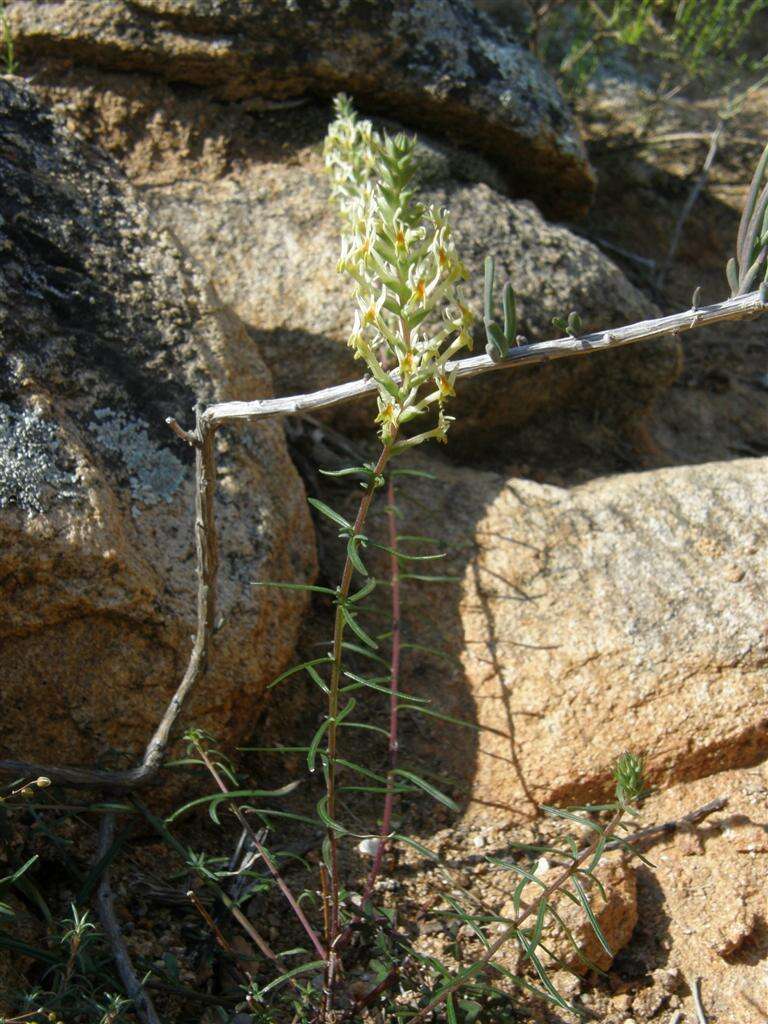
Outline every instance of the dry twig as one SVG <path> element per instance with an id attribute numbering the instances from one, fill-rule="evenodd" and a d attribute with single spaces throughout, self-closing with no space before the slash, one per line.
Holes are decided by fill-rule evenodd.
<path id="1" fill-rule="evenodd" d="M 215 619 L 215 599 L 218 551 L 214 514 L 215 475 L 215 433 L 220 425 L 240 421 L 293 414 L 336 405 L 377 391 L 374 380 L 364 379 L 303 395 L 263 400 L 218 403 L 196 411 L 195 433 L 188 433 L 172 420 L 169 424 L 176 434 L 195 447 L 195 530 L 198 578 L 196 635 L 187 669 L 137 767 L 122 772 L 34 763 L 11 759 L 0 760 L 0 775 L 44 775 L 61 784 L 117 791 L 133 790 L 151 782 L 161 767 L 170 737 L 188 696 L 205 671 Z M 495 363 L 486 354 L 448 363 L 445 370 L 461 379 L 492 371 L 550 362 L 557 359 L 612 349 L 723 322 L 752 318 L 765 312 L 768 304 L 760 290 L 719 303 L 606 331 L 513 347 L 506 358 Z"/>
<path id="2" fill-rule="evenodd" d="M 108 941 L 117 970 L 126 992 L 132 1002 L 133 1007 L 143 1024 L 161 1024 L 150 997 L 146 992 L 135 971 L 122 934 L 115 909 L 109 874 L 109 865 L 103 871 L 95 896 L 97 910 L 102 929 Z M 115 818 L 113 813 L 108 813 L 103 816 L 100 824 L 98 848 L 96 858 L 97 863 L 108 854 L 114 840 L 114 832 Z"/>

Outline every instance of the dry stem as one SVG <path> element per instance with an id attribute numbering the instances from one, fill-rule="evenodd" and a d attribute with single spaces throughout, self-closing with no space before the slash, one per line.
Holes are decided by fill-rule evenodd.
<path id="1" fill-rule="evenodd" d="M 126 771 L 106 771 L 95 769 L 34 763 L 11 759 L 0 760 L 0 774 L 15 776 L 44 775 L 61 784 L 109 790 L 133 790 L 152 781 L 161 767 L 171 733 L 190 693 L 205 671 L 214 623 L 218 555 L 214 513 L 215 473 L 215 431 L 220 425 L 241 420 L 293 414 L 336 405 L 376 391 L 375 381 L 366 379 L 303 395 L 247 402 L 218 403 L 197 411 L 195 433 L 184 432 L 173 420 L 168 423 L 177 435 L 196 448 L 195 495 L 196 508 L 195 523 L 198 586 L 197 601 L 197 625 L 194 643 L 187 669 L 146 749 L 140 765 Z M 720 322 L 747 319 L 765 312 L 768 306 L 756 291 L 719 303 L 602 332 L 518 346 L 503 361 L 493 362 L 486 354 L 448 363 L 445 369 L 459 379 L 483 373 L 611 349 L 673 333 L 678 334 Z"/>
<path id="2" fill-rule="evenodd" d="M 109 876 L 109 866 L 103 871 L 95 896 L 99 920 L 110 947 L 117 970 L 126 992 L 132 1001 L 133 1008 L 143 1024 L 161 1024 L 150 997 L 146 992 L 135 971 L 122 934 L 115 908 Z M 107 813 L 102 818 L 99 830 L 99 840 L 96 858 L 97 863 L 106 856 L 113 842 L 115 818 L 113 813 Z"/>

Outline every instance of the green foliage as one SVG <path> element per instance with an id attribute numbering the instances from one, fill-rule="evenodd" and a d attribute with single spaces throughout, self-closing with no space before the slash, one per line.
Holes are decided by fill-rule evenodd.
<path id="1" fill-rule="evenodd" d="M 494 321 L 494 281 L 495 269 L 493 256 L 486 256 L 484 267 L 485 276 L 484 287 L 484 323 L 487 341 L 486 352 L 494 362 L 506 358 L 510 347 L 518 344 L 516 303 L 513 288 L 510 282 L 506 283 L 502 291 L 503 329 Z"/>
<path id="2" fill-rule="evenodd" d="M 726 273 L 732 296 L 748 293 L 757 284 L 764 292 L 768 278 L 768 146 L 766 146 L 754 174 L 741 218 L 737 236 L 736 255 L 727 262 Z"/>
<path id="3" fill-rule="evenodd" d="M 569 315 L 567 319 L 560 317 L 552 317 L 552 324 L 559 330 L 575 338 L 582 332 L 583 324 L 580 316 L 573 310 Z"/>
<path id="4" fill-rule="evenodd" d="M 73 903 L 66 918 L 52 924 L 52 934 L 47 949 L 39 949 L 14 939 L 13 935 L 0 930 L 0 949 L 4 948 L 38 962 L 40 969 L 38 986 L 31 991 L 18 994 L 16 1014 L 7 1020 L 7 1024 L 20 1020 L 28 1021 L 34 1024 L 65 1022 L 76 1020 L 89 1024 L 113 1024 L 126 1019 L 132 1002 L 111 989 L 119 985 L 113 974 L 111 957 L 96 926 L 91 922 L 88 911 L 79 909 Z M 6 997 L 12 997 L 14 993 L 2 993 Z M 0 1024 L 6 1024 L 6 1019 L 0 1018 Z"/>
<path id="5" fill-rule="evenodd" d="M 199 918 L 198 947 L 225 972 L 230 991 L 199 992 L 184 985 L 174 953 L 137 965 L 141 978 L 193 1004 L 187 1020 L 200 1020 L 200 1004 L 210 1007 L 224 1023 L 240 1011 L 259 1024 L 321 1024 L 358 1021 L 369 1007 L 394 1024 L 416 1024 L 429 1020 L 455 1024 L 507 1018 L 516 993 L 530 994 L 562 1011 L 574 1010 L 553 983 L 553 972 L 563 966 L 553 952 L 553 938 L 563 937 L 583 960 L 578 940 L 560 910 L 564 899 L 576 907 L 605 950 L 611 952 L 591 902 L 601 890 L 598 869 L 609 844 L 635 853 L 626 837 L 637 804 L 645 795 L 643 762 L 627 752 L 615 764 L 615 799 L 607 804 L 543 809 L 561 830 L 549 842 L 512 844 L 507 857 L 487 857 L 488 867 L 502 873 L 512 909 L 503 916 L 461 885 L 439 855 L 406 833 L 398 812 L 404 802 L 427 798 L 454 812 L 460 808 L 429 766 L 410 764 L 397 730 L 401 714 L 426 715 L 449 727 L 474 728 L 400 687 L 400 658 L 412 651 L 445 659 L 445 654 L 404 636 L 400 605 L 401 590 L 415 582 L 446 583 L 453 577 L 412 571 L 413 563 L 440 559 L 432 538 L 398 533 L 395 483 L 424 473 L 390 465 L 401 452 L 432 437 L 444 442 L 450 419 L 443 409 L 454 388 L 447 361 L 470 342 L 471 312 L 461 303 L 457 286 L 465 273 L 451 240 L 448 214 L 416 202 L 412 138 L 379 134 L 340 97 L 326 147 L 326 159 L 343 226 L 341 270 L 352 281 L 356 315 L 350 343 L 377 382 L 381 449 L 378 460 L 327 474 L 354 486 L 359 502 L 354 519 L 317 498 L 309 499 L 314 512 L 336 532 L 344 562 L 337 585 L 257 584 L 309 592 L 334 613 L 328 649 L 277 676 L 273 688 L 305 678 L 322 694 L 324 710 L 300 745 L 250 749 L 294 756 L 293 777 L 274 788 L 257 787 L 202 729 L 186 733 L 187 752 L 173 767 L 215 782 L 214 792 L 188 798 L 164 819 L 137 799 L 65 809 L 49 793 L 55 821 L 83 823 L 79 813 L 121 815 L 153 833 L 179 865 L 174 878 Z M 42 776 L 31 783 L 20 780 L 0 802 L 2 815 L 28 813 L 31 833 L 54 848 L 77 896 L 64 922 L 49 905 L 35 877 L 36 854 L 0 880 L 0 915 L 13 919 L 12 890 L 17 890 L 49 926 L 47 948 L 35 948 L 0 926 L 0 947 L 31 958 L 36 966 L 36 988 L 16 998 L 19 1019 L 114 1024 L 133 1010 L 115 978 L 105 943 L 83 907 L 126 842 L 127 829 L 83 872 L 66 839 L 36 809 L 34 799 L 51 784 Z M 447 883 L 434 916 L 475 937 L 469 952 L 449 949 L 462 964 L 458 972 L 421 948 L 377 895 L 386 851 L 395 844 L 416 851 Z M 729 276 L 733 290 L 750 288 L 764 269 L 768 244 L 768 148 L 752 183 Z M 494 320 L 494 265 L 486 262 L 484 320 L 490 358 L 503 359 L 517 340 L 514 294 L 510 283 L 502 291 L 503 328 Z M 300 945 L 278 931 L 275 950 L 260 931 L 261 915 L 244 913 L 251 900 L 260 909 L 267 898 L 276 898 L 297 923 Z M 387 741 L 387 765 L 356 762 L 343 745 L 351 730 Z M 193 848 L 177 820 L 192 820 L 222 837 L 218 850 Z M 362 887 L 342 874 L 352 843 L 374 861 Z M 386 487 L 387 544 L 366 528 L 371 507 Z M 391 622 L 374 630 L 371 600 L 385 581 L 389 588 Z M 269 836 L 283 822 L 310 838 L 297 849 L 282 849 Z M 437 425 L 411 438 L 400 435 L 405 423 L 436 411 Z M 307 815 L 283 803 L 302 785 L 316 809 Z M 523 967 L 514 974 L 497 955 L 506 943 L 517 944 Z M 576 338 L 582 330 L 581 318 L 574 312 L 554 323 Z M 380 581 L 371 572 L 377 550 L 389 560 L 389 579 Z M 364 964 L 367 989 L 355 992 L 348 981 L 357 966 Z M 249 952 L 238 951 L 227 937 L 234 925 L 243 931 Z M 305 874 L 294 890 L 286 873 L 297 863 Z M 362 795 L 380 800 L 381 812 L 372 818 Z M 635 20 L 627 38 L 642 39 L 643 24 Z M 638 11 L 663 6 L 643 2 Z"/>
<path id="6" fill-rule="evenodd" d="M 621 57 L 653 62 L 663 76 L 683 82 L 705 82 L 725 73 L 732 82 L 738 75 L 752 75 L 765 65 L 765 59 L 751 59 L 744 49 L 753 32 L 756 17 L 768 9 L 768 0 L 593 0 L 576 4 L 561 0 L 544 6 L 542 16 L 535 21 L 534 47 L 570 92 L 582 91 L 601 65 Z"/>
<path id="7" fill-rule="evenodd" d="M 443 408 L 445 400 L 453 394 L 453 375 L 446 370 L 446 363 L 463 348 L 472 348 L 471 327 L 474 317 L 461 300 L 457 285 L 467 275 L 454 246 L 447 211 L 416 202 L 413 191 L 415 138 L 400 133 L 394 137 L 376 132 L 369 121 L 358 120 L 347 97 L 341 96 L 335 102 L 336 116 L 325 143 L 325 158 L 333 194 L 343 217 L 342 248 L 339 270 L 351 277 L 357 310 L 349 344 L 377 382 L 380 432 L 383 443 L 392 443 L 403 425 L 437 406 L 436 427 L 400 443 L 401 447 L 411 446 L 432 437 L 444 441 L 450 421 Z"/>
<path id="8" fill-rule="evenodd" d="M 3 54 L 2 58 L 3 64 L 2 69 L 2 73 L 9 75 L 14 75 L 18 74 L 19 66 L 15 58 L 15 48 L 10 26 L 7 16 L 4 1 L 0 0 L 0 33 L 2 37 Z"/>

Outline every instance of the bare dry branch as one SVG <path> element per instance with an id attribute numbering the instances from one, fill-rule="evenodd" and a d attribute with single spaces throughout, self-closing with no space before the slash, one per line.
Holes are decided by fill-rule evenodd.
<path id="1" fill-rule="evenodd" d="M 109 866 L 104 869 L 97 889 L 95 899 L 98 914 L 102 929 L 107 939 L 120 978 L 127 994 L 132 1001 L 133 1008 L 143 1024 L 160 1024 L 160 1020 L 150 997 L 145 990 L 136 973 L 126 946 L 115 909 L 109 874 Z M 108 813 L 103 816 L 100 824 L 98 849 L 96 856 L 97 862 L 107 855 L 114 840 L 114 814 Z"/>
<path id="2" fill-rule="evenodd" d="M 338 404 L 376 392 L 377 385 L 372 379 L 362 379 L 308 394 L 272 399 L 218 403 L 196 412 L 196 431 L 190 434 L 173 421 L 170 425 L 176 434 L 196 449 L 195 493 L 196 497 L 195 527 L 198 583 L 196 636 L 187 669 L 137 767 L 122 772 L 34 763 L 11 759 L 0 760 L 0 774 L 17 776 L 44 775 L 61 784 L 120 791 L 135 789 L 152 781 L 162 764 L 172 730 L 192 689 L 205 672 L 215 617 L 215 598 L 218 552 L 214 513 L 215 475 L 215 433 L 220 425 L 245 420 L 301 413 Z M 518 346 L 503 360 L 494 363 L 487 354 L 447 363 L 447 370 L 462 379 L 493 371 L 546 363 L 561 358 L 591 354 L 723 322 L 752 318 L 768 310 L 768 304 L 757 291 L 715 304 L 606 331 Z"/>
<path id="3" fill-rule="evenodd" d="M 563 358 L 613 349 L 638 342 L 656 339 L 668 334 L 676 334 L 725 321 L 746 319 L 768 311 L 768 303 L 763 303 L 757 291 L 722 302 L 606 331 L 593 332 L 576 338 L 569 337 L 519 346 L 511 350 L 505 359 L 494 363 L 487 354 L 446 363 L 446 371 L 456 373 L 457 380 L 488 372 L 544 363 Z M 204 423 L 219 425 L 240 420 L 303 413 L 340 404 L 377 391 L 375 380 L 365 378 L 308 394 L 247 402 L 241 401 L 215 404 L 204 410 L 203 419 Z"/>
<path id="4" fill-rule="evenodd" d="M 191 691 L 206 669 L 210 640 L 214 628 L 216 579 L 218 563 L 218 551 L 214 512 L 216 472 L 214 447 L 216 426 L 204 421 L 202 409 L 198 407 L 195 437 L 196 462 L 195 475 L 195 539 L 198 583 L 197 590 L 197 626 L 191 655 L 184 675 L 149 743 L 139 765 L 129 770 L 115 771 L 31 763 L 14 760 L 0 760 L 0 773 L 19 776 L 45 775 L 55 782 L 70 785 L 115 790 L 135 789 L 152 781 L 161 766 L 172 730 Z"/>

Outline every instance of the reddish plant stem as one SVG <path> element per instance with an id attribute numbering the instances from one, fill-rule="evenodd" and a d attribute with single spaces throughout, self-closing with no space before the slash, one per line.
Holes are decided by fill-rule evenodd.
<path id="1" fill-rule="evenodd" d="M 363 896 L 363 903 L 372 893 L 389 843 L 394 800 L 395 778 L 399 746 L 398 739 L 398 709 L 401 650 L 401 598 L 394 482 L 390 474 L 387 490 L 387 514 L 390 554 L 392 625 L 392 636 L 390 666 L 390 676 L 389 768 L 380 832 L 380 838 Z"/>
<path id="2" fill-rule="evenodd" d="M 298 920 L 307 934 L 320 958 L 326 960 L 326 950 L 309 922 L 290 889 L 281 876 L 269 853 L 260 840 L 258 835 L 234 800 L 229 800 L 229 806 L 240 824 L 248 834 L 255 848 L 269 870 Z M 217 784 L 222 793 L 228 794 L 229 790 L 224 780 L 206 752 L 200 744 L 194 743 L 195 747 L 207 769 Z"/>
<path id="3" fill-rule="evenodd" d="M 326 809 L 330 819 L 335 821 L 336 807 L 336 763 L 340 683 L 342 672 L 343 642 L 346 623 L 342 610 L 350 591 L 354 568 L 347 554 L 337 595 L 332 654 L 332 664 L 328 703 L 329 726 L 327 735 L 326 756 Z M 338 865 L 338 838 L 335 830 L 329 826 L 327 832 L 330 855 L 330 929 L 326 939 L 328 953 L 322 1020 L 332 1008 L 337 961 L 336 941 L 339 936 L 339 903 L 340 883 Z M 352 529 L 353 536 L 358 536 L 362 533 L 377 485 L 377 481 L 381 478 L 391 455 L 395 437 L 391 436 L 382 447 L 370 481 L 362 497 Z"/>

